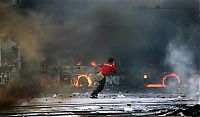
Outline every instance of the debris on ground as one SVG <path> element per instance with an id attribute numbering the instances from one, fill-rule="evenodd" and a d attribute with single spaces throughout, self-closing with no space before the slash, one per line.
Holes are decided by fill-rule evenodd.
<path id="1" fill-rule="evenodd" d="M 53 94 L 53 98 L 56 98 L 58 96 L 55 94 Z"/>
<path id="2" fill-rule="evenodd" d="M 123 95 L 117 95 L 118 98 L 125 98 L 125 96 Z"/>
<path id="3" fill-rule="evenodd" d="M 36 97 L 29 101 L 26 101 L 21 104 L 14 105 L 10 110 L 0 112 L 0 115 L 13 116 L 45 116 L 60 116 L 84 115 L 87 116 L 98 116 L 109 115 L 116 116 L 114 115 L 121 116 L 178 116 L 200 116 L 200 105 L 197 104 L 199 100 L 189 99 L 192 97 L 184 97 L 175 95 L 165 94 L 156 94 L 150 93 L 146 94 L 136 93 L 127 93 L 125 97 L 121 96 L 123 93 L 118 93 L 100 94 L 98 99 L 90 99 L 86 93 L 72 93 L 66 97 L 61 94 L 50 94 L 47 96 Z M 116 98 L 118 95 L 123 98 Z M 71 95 L 77 95 L 74 97 Z"/>

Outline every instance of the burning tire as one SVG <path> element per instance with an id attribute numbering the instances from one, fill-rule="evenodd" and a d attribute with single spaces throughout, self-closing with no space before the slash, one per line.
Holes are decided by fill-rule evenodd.
<path id="1" fill-rule="evenodd" d="M 89 84 L 86 77 L 83 76 L 79 78 L 81 79 L 78 80 L 78 84 L 83 87 L 87 87 Z"/>
<path id="2" fill-rule="evenodd" d="M 162 83 L 164 87 L 177 87 L 181 86 L 180 78 L 179 78 L 177 74 L 173 73 L 170 73 L 170 74 L 165 75 L 162 80 Z"/>
<path id="3" fill-rule="evenodd" d="M 83 87 L 81 86 L 88 87 L 92 87 L 92 80 L 89 76 L 85 75 L 78 75 L 77 80 L 76 79 L 74 85 L 77 87 Z"/>

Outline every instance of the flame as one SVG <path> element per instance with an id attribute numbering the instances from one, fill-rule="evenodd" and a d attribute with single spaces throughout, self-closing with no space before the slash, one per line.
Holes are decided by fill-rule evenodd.
<path id="1" fill-rule="evenodd" d="M 160 88 L 164 87 L 164 85 L 162 84 L 146 84 L 146 88 L 147 87 Z"/>
<path id="2" fill-rule="evenodd" d="M 162 83 L 164 87 L 166 87 L 165 82 L 168 78 L 172 77 L 176 79 L 177 81 L 177 86 L 180 86 L 181 82 L 180 83 L 180 79 L 177 74 L 173 73 L 172 73 L 165 75 L 162 80 Z"/>
<path id="3" fill-rule="evenodd" d="M 172 73 L 165 75 L 162 79 L 162 83 L 158 84 L 147 84 L 144 86 L 148 87 L 161 88 L 168 87 L 165 85 L 165 81 L 169 78 L 172 77 L 176 79 L 177 81 L 177 87 L 181 85 L 180 79 L 177 74 L 173 73 Z"/>
<path id="4" fill-rule="evenodd" d="M 94 61 L 91 61 L 90 65 L 94 67 L 96 67 L 97 66 L 96 61 L 92 60 Z"/>
<path id="5" fill-rule="evenodd" d="M 146 74 L 144 74 L 144 79 L 147 79 L 148 77 L 148 75 Z"/>
<path id="6" fill-rule="evenodd" d="M 82 65 L 82 61 L 80 61 L 75 65 L 79 66 Z"/>
<path id="7" fill-rule="evenodd" d="M 78 86 L 82 86 L 79 84 L 79 81 L 81 77 L 85 77 L 87 79 L 88 83 L 88 87 L 92 87 L 92 81 L 91 77 L 87 76 L 88 75 L 84 75 L 80 74 L 82 75 L 78 75 L 78 79 L 76 80 L 75 81 L 75 86 L 80 87 Z"/>

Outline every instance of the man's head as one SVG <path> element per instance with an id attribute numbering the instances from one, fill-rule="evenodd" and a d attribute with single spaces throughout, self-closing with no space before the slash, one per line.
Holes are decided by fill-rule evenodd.
<path id="1" fill-rule="evenodd" d="M 114 58 L 113 57 L 109 57 L 111 58 L 108 58 L 108 62 L 111 62 L 109 63 L 114 62 Z"/>

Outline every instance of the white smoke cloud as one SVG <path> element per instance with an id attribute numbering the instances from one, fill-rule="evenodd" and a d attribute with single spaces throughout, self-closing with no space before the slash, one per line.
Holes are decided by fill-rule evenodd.
<path id="1" fill-rule="evenodd" d="M 194 60 L 194 54 L 192 50 L 181 40 L 181 36 L 177 36 L 175 40 L 170 41 L 167 47 L 166 52 L 167 53 L 165 61 L 166 64 L 169 65 L 173 72 L 177 73 L 181 78 L 181 82 L 187 86 L 186 90 L 184 90 L 184 93 L 186 93 L 186 95 L 194 97 L 199 90 L 199 80 L 200 76 L 196 68 L 195 69 Z"/>
<path id="2" fill-rule="evenodd" d="M 165 62 L 170 66 L 173 71 L 179 74 L 183 77 L 188 77 L 190 73 L 191 69 L 193 66 L 193 54 L 191 50 L 189 49 L 187 45 L 183 44 L 183 41 L 182 43 L 179 35 L 175 40 L 170 41 L 167 47 L 167 54 Z"/>

